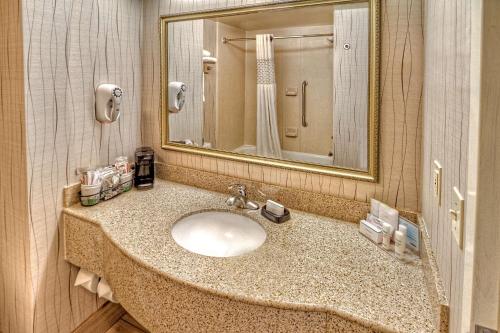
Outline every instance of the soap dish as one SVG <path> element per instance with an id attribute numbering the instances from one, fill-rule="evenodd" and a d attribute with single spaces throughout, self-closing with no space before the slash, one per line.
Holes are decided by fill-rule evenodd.
<path id="1" fill-rule="evenodd" d="M 275 223 L 283 223 L 289 220 L 290 220 L 291 216 L 290 212 L 286 207 L 284 210 L 284 214 L 285 215 L 281 216 L 276 215 L 271 212 L 267 211 L 266 206 L 267 205 L 264 205 L 261 210 L 261 215 L 268 219 L 269 220 Z"/>

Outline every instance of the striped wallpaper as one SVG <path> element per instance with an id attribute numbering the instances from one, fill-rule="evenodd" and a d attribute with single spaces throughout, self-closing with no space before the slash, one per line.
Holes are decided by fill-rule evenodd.
<path id="1" fill-rule="evenodd" d="M 32 327 L 18 327 L 2 328 L 3 332 L 69 332 L 98 308 L 100 302 L 96 297 L 81 289 L 72 287 L 77 270 L 66 263 L 63 258 L 60 218 L 63 186 L 76 182 L 75 168 L 81 166 L 93 166 L 112 162 L 117 155 L 132 155 L 135 148 L 140 144 L 141 62 L 142 22 L 142 0 L 48 0 L 44 1 L 22 0 L 24 75 L 26 130 L 27 182 L 29 241 L 25 240 L 30 252 L 30 261 L 25 265 L 31 268 L 31 279 L 28 283 L 32 298 L 26 301 L 30 308 L 25 312 L 26 320 Z M 125 95 L 122 105 L 122 116 L 118 122 L 111 125 L 101 125 L 94 120 L 94 87 L 103 82 L 116 83 L 124 89 Z M 22 321 L 9 312 L 8 320 Z M 17 296 L 17 303 L 23 299 Z"/>
<path id="2" fill-rule="evenodd" d="M 333 15 L 333 31 L 334 35 L 333 56 L 333 134 L 333 164 L 344 167 L 364 170 L 368 170 L 368 134 L 368 119 L 366 111 L 368 106 L 369 43 L 369 10 L 367 4 L 340 6 L 335 7 Z M 347 43 L 348 49 L 344 48 Z"/>
<path id="3" fill-rule="evenodd" d="M 196 21 L 178 22 L 169 25 L 168 41 L 169 45 L 182 45 L 182 47 L 169 48 L 168 82 L 178 81 L 184 83 L 187 87 L 185 104 L 181 112 L 169 114 L 169 139 L 172 141 L 177 141 L 189 139 L 196 143 L 201 145 L 203 142 L 203 103 L 202 99 L 203 89 L 203 66 L 202 62 L 203 52 L 203 20 L 194 20 Z"/>
<path id="4" fill-rule="evenodd" d="M 2 73 L 0 90 L 2 94 L 1 111 L 3 131 L 0 137 L 6 150 L 7 173 L 2 167 L 0 203 L 5 207 L 1 215 L 0 237 L 13 237 L 13 242 L 2 242 L 1 266 L 11 268 L 8 274 L 0 275 L 0 331 L 5 332 L 69 332 L 100 305 L 95 297 L 72 286 L 77 270 L 63 261 L 62 254 L 62 233 L 59 222 L 62 200 L 62 187 L 77 180 L 75 167 L 109 163 L 116 155 L 125 154 L 131 156 L 135 147 L 143 143 L 155 146 L 160 161 L 203 169 L 210 162 L 214 162 L 219 173 L 255 178 L 267 182 L 334 194 L 363 201 L 374 196 L 398 207 L 418 210 L 421 204 L 419 200 L 422 81 L 422 0 L 383 0 L 381 11 L 382 20 L 381 89 L 381 179 L 379 185 L 219 160 L 208 159 L 160 150 L 158 18 L 162 15 L 192 11 L 259 4 L 277 1 L 248 0 L 21 0 L 17 5 L 10 1 L 1 1 L 2 16 L 9 33 L 0 37 L 0 46 L 15 45 L 1 50 Z M 93 91 L 96 85 L 106 80 L 124 87 L 123 117 L 115 124 L 103 126 L 94 121 Z"/>
<path id="5" fill-rule="evenodd" d="M 470 0 L 425 0 L 425 67 L 423 141 L 423 174 L 422 197 L 422 214 L 427 226 L 433 249 L 450 304 L 450 332 L 460 332 L 463 282 L 463 252 L 458 247 L 452 235 L 449 214 L 454 186 L 458 187 L 463 195 L 467 194 L 468 131 L 470 87 L 469 82 L 470 60 Z M 438 206 L 433 196 L 432 175 L 434 160 L 438 160 L 443 167 L 442 196 L 442 205 Z"/>

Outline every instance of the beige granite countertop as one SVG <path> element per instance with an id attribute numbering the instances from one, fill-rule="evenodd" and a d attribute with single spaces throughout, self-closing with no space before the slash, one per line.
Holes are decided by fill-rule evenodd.
<path id="1" fill-rule="evenodd" d="M 329 218 L 292 210 L 292 220 L 280 225 L 272 223 L 260 216 L 259 212 L 233 210 L 251 217 L 263 226 L 267 233 L 267 238 L 263 246 L 252 252 L 238 257 L 222 258 L 207 257 L 191 253 L 177 245 L 170 234 L 173 224 L 182 217 L 196 211 L 228 209 L 225 203 L 226 195 L 157 179 L 154 189 L 147 191 L 132 191 L 93 207 L 83 207 L 78 204 L 65 209 L 64 213 L 100 225 L 105 235 L 125 253 L 142 264 L 180 283 L 209 292 L 245 302 L 279 308 L 332 312 L 350 320 L 370 325 L 382 330 L 401 332 L 434 332 L 432 309 L 426 287 L 422 267 L 418 264 L 405 264 L 385 252 L 359 234 L 356 224 L 334 220 Z"/>

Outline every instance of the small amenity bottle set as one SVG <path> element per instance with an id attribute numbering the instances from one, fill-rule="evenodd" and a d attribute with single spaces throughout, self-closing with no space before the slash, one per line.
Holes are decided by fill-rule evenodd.
<path id="1" fill-rule="evenodd" d="M 108 200 L 116 196 L 121 193 L 129 191 L 132 188 L 134 172 L 131 164 L 126 156 L 118 156 L 113 165 L 100 168 L 80 170 L 80 180 L 81 184 L 80 199 L 83 206 L 92 206 L 97 204 L 102 200 Z"/>
<path id="2" fill-rule="evenodd" d="M 108 200 L 124 192 L 130 191 L 134 183 L 138 189 L 148 189 L 153 187 L 154 183 L 154 151 L 149 147 L 139 147 L 135 153 L 135 164 L 129 161 L 127 156 L 120 156 L 116 158 L 114 164 L 109 166 L 91 169 L 79 169 L 81 185 L 80 199 L 82 206 L 92 206 L 97 204 L 102 200 Z"/>
<path id="3" fill-rule="evenodd" d="M 359 232 L 388 252 L 395 253 L 396 257 L 405 261 L 417 259 L 420 254 L 420 231 L 419 226 L 400 216 L 398 210 L 394 209 L 383 203 L 375 199 L 371 199 L 371 208 L 366 219 L 360 221 Z"/>

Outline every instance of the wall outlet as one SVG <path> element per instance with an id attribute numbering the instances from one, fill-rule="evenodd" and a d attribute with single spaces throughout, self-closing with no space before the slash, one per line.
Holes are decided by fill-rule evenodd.
<path id="1" fill-rule="evenodd" d="M 452 203 L 452 208 L 450 209 L 450 213 L 452 232 L 457 243 L 460 249 L 464 248 L 463 247 L 463 235 L 464 213 L 464 199 L 458 188 L 454 186 L 453 190 Z"/>
<path id="2" fill-rule="evenodd" d="M 433 178 L 433 191 L 434 197 L 439 207 L 441 204 L 441 198 L 442 178 L 442 167 L 440 163 L 436 160 L 434 160 L 434 168 L 432 176 Z"/>

